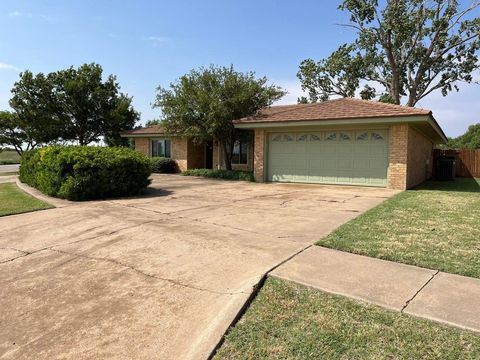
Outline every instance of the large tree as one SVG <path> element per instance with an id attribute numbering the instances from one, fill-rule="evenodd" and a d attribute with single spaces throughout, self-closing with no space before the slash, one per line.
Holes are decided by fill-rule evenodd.
<path id="1" fill-rule="evenodd" d="M 109 75 L 104 81 L 102 76 L 103 72 L 101 65 L 92 63 L 82 65 L 78 69 L 70 68 L 45 75 L 41 73 L 33 75 L 30 71 L 26 71 L 20 75 L 20 80 L 14 84 L 10 106 L 15 110 L 23 125 L 39 132 L 45 132 L 43 142 L 48 142 L 53 140 L 76 141 L 81 145 L 86 145 L 92 142 L 97 142 L 103 136 L 108 144 L 117 145 L 121 143 L 119 132 L 133 128 L 140 115 L 131 106 L 132 99 L 121 92 L 115 76 Z"/>
<path id="2" fill-rule="evenodd" d="M 231 161 L 234 144 L 240 135 L 233 125 L 233 120 L 252 115 L 262 108 L 269 106 L 275 101 L 281 98 L 285 93 L 280 87 L 268 84 L 267 77 L 257 78 L 254 72 L 241 73 L 234 70 L 233 66 L 227 67 L 212 66 L 193 70 L 170 85 L 170 89 L 159 87 L 154 107 L 160 108 L 162 112 L 162 123 L 165 127 L 167 132 L 176 135 L 184 135 L 193 137 L 197 142 L 215 138 L 222 144 L 226 168 L 231 170 Z"/>
<path id="3" fill-rule="evenodd" d="M 326 100 L 331 96 L 353 97 L 362 86 L 361 98 L 370 99 L 379 96 L 380 100 L 400 104 L 403 96 L 406 96 L 406 106 L 414 106 L 419 101 L 434 91 L 440 91 L 445 96 L 454 89 L 458 91 L 458 82 L 473 82 L 472 74 L 479 69 L 478 52 L 480 45 L 480 18 L 472 17 L 472 11 L 480 6 L 477 0 L 462 8 L 457 0 L 392 0 L 381 2 L 377 0 L 345 0 L 338 8 L 349 13 L 350 23 L 343 25 L 352 28 L 357 32 L 356 40 L 349 44 L 343 44 L 327 58 L 316 62 L 310 58 L 301 63 L 298 75 L 303 89 L 310 96 L 299 100 L 313 102 Z M 381 89 L 379 95 L 376 89 Z"/>

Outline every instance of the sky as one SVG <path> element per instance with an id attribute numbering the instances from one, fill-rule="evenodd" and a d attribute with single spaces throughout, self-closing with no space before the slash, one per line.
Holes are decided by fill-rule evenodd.
<path id="1" fill-rule="evenodd" d="M 305 0 L 301 1 L 257 0 L 182 0 L 170 1 L 138 0 L 134 1 L 92 0 L 75 1 L 71 0 L 0 0 L 0 110 L 9 109 L 10 91 L 20 72 L 26 70 L 46 73 L 86 63 L 96 62 L 102 65 L 105 74 L 115 74 L 123 92 L 132 96 L 135 109 L 141 112 L 141 123 L 159 117 L 161 111 L 151 108 L 157 86 L 167 87 L 171 82 L 192 69 L 212 64 L 228 66 L 232 63 L 238 71 L 254 71 L 259 76 L 263 76 L 290 92 L 277 104 L 293 104 L 302 95 L 301 86 L 296 76 L 300 62 L 308 57 L 317 60 L 327 57 L 341 44 L 352 40 L 356 36 L 352 30 L 338 25 L 347 22 L 347 15 L 336 8 L 340 1 Z M 461 91 L 444 98 L 439 92 L 419 102 L 418 107 L 430 109 L 448 136 L 457 136 L 465 132 L 469 125 L 480 122 L 480 85 L 460 84 Z"/>

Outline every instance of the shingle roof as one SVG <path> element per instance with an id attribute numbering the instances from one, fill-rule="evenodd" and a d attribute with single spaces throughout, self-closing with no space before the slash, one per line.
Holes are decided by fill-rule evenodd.
<path id="1" fill-rule="evenodd" d="M 302 104 L 273 106 L 262 110 L 256 115 L 240 119 L 235 121 L 236 124 L 251 123 L 303 121 L 314 120 L 361 119 L 370 118 L 396 117 L 425 115 L 430 115 L 432 111 L 422 109 L 384 103 L 379 102 L 349 98 L 342 98 L 313 104 Z"/>
<path id="2" fill-rule="evenodd" d="M 164 128 L 160 125 L 153 125 L 153 126 L 136 129 L 122 132 L 121 134 L 122 136 L 131 135 L 148 135 L 153 134 L 151 135 L 165 134 L 165 132 Z"/>

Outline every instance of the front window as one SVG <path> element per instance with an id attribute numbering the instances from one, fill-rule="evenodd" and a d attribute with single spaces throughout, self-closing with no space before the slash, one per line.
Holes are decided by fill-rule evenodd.
<path id="1" fill-rule="evenodd" d="M 232 156 L 232 164 L 247 164 L 248 158 L 248 142 L 244 141 L 236 141 L 234 145 Z"/>
<path id="2" fill-rule="evenodd" d="M 171 157 L 171 145 L 170 140 L 164 139 L 155 139 L 153 140 L 152 141 L 152 145 L 151 149 L 152 157 L 164 157 L 168 158 Z"/>

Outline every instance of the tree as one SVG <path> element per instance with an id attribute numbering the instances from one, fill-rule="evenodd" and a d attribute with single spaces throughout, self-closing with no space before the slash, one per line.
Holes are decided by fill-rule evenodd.
<path id="1" fill-rule="evenodd" d="M 162 109 L 162 123 L 169 134 L 191 136 L 196 141 L 210 140 L 214 138 L 218 140 L 223 149 L 226 168 L 231 170 L 231 161 L 234 144 L 241 134 L 233 126 L 233 120 L 252 115 L 262 108 L 269 106 L 275 101 L 281 98 L 285 93 L 280 87 L 273 85 L 267 85 L 267 77 L 256 78 L 254 72 L 241 73 L 234 70 L 233 66 L 227 67 L 212 66 L 193 70 L 170 85 L 170 89 L 158 88 L 154 107 Z"/>
<path id="2" fill-rule="evenodd" d="M 23 133 L 19 128 L 18 117 L 13 113 L 6 111 L 0 111 L 0 146 L 8 146 L 13 147 L 18 154 L 21 155 L 23 151 L 22 145 L 27 141 L 24 131 Z M 28 144 L 29 149 L 35 147 L 35 143 L 32 147 L 32 144 Z"/>
<path id="3" fill-rule="evenodd" d="M 379 100 L 399 104 L 403 96 L 407 97 L 406 106 L 414 106 L 420 100 L 435 91 L 441 91 L 444 97 L 452 90 L 459 90 L 458 83 L 462 81 L 469 83 L 473 81 L 472 74 L 479 69 L 478 54 L 480 47 L 480 18 L 471 18 L 471 12 L 480 5 L 477 0 L 461 10 L 458 0 L 388 0 L 382 9 L 377 0 L 345 0 L 338 8 L 350 14 L 350 23 L 345 25 L 354 29 L 358 33 L 354 43 L 342 45 L 327 58 L 316 62 L 310 58 L 302 61 L 297 75 L 302 83 L 302 89 L 309 94 L 309 101 L 313 102 L 326 100 L 331 96 L 353 97 L 361 86 L 360 96 L 365 99 L 371 99 L 377 96 L 376 88 L 383 88 Z"/>
<path id="4" fill-rule="evenodd" d="M 456 138 L 450 139 L 444 148 L 453 149 L 480 149 L 480 123 L 469 126 L 466 133 Z"/>
<path id="5" fill-rule="evenodd" d="M 35 76 L 28 70 L 20 74 L 20 80 L 15 83 L 12 92 L 12 97 L 10 101 L 10 106 L 15 110 L 7 116 L 10 118 L 8 130 L 11 137 L 11 141 L 17 143 L 15 146 L 18 152 L 22 152 L 24 147 L 27 150 L 32 149 L 39 144 L 48 143 L 57 139 L 61 136 L 61 120 L 58 116 L 59 110 L 59 104 L 55 101 L 53 76 L 50 74 L 46 76 L 40 73 Z"/>
<path id="6" fill-rule="evenodd" d="M 103 71 L 100 65 L 92 63 L 82 65 L 78 69 L 70 68 L 45 75 L 41 73 L 34 76 L 31 72 L 27 71 L 20 75 L 20 80 L 14 84 L 10 106 L 16 111 L 23 125 L 43 134 L 42 142 L 49 142 L 54 140 L 77 141 L 81 145 L 86 145 L 92 142 L 98 142 L 103 135 L 108 144 L 117 145 L 122 143 L 119 133 L 124 130 L 132 129 L 140 115 L 132 108 L 132 98 L 120 92 L 120 87 L 114 75 L 109 75 L 104 82 L 102 78 Z"/>

